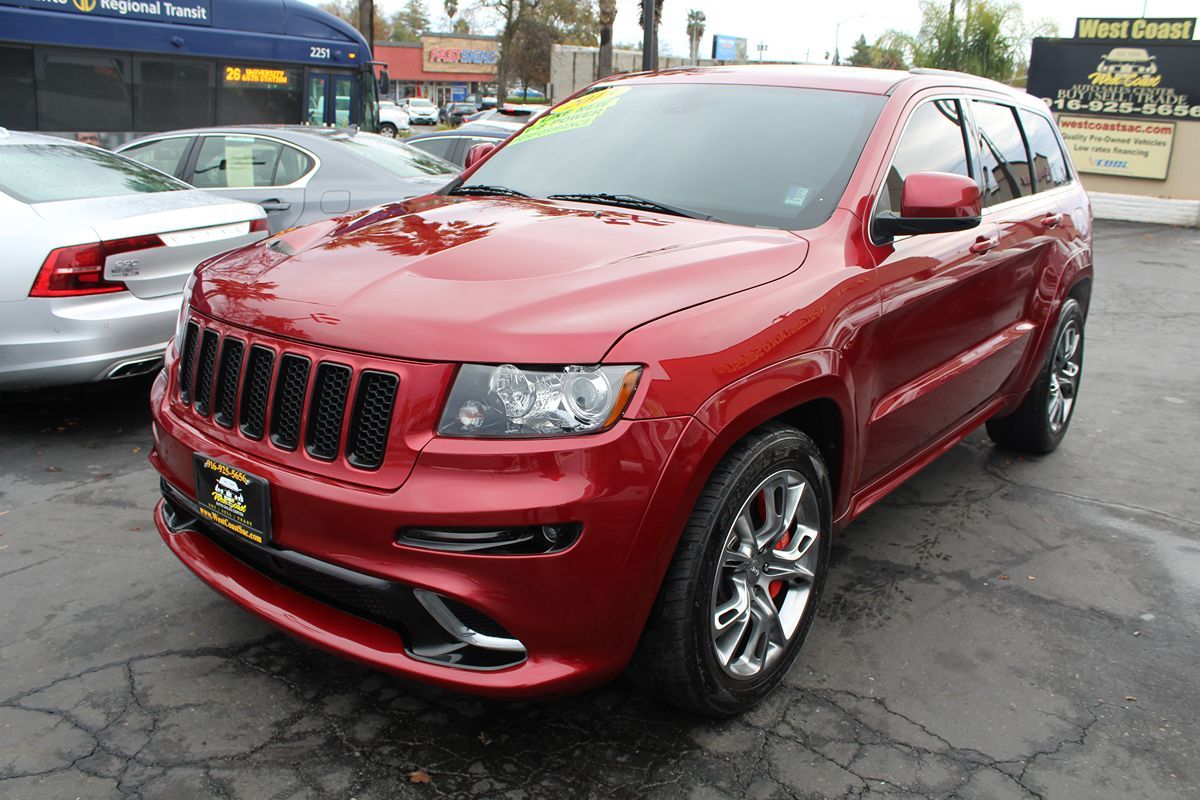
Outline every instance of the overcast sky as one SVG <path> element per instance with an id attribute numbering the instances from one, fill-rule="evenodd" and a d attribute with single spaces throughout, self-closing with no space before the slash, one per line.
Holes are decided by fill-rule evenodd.
<path id="1" fill-rule="evenodd" d="M 872 40 L 889 27 L 915 32 L 921 19 L 917 0 L 838 0 L 829 3 L 818 0 L 665 0 L 660 38 L 663 49 L 677 55 L 687 56 L 686 16 L 689 9 L 702 10 L 708 18 L 700 55 L 711 53 L 711 35 L 717 33 L 748 38 L 750 58 L 757 59 L 757 44 L 765 43 L 767 60 L 822 60 L 835 43 L 835 30 L 842 54 L 847 54 L 860 33 Z M 1107 17 L 1141 17 L 1144 0 L 1019 0 L 1028 19 L 1047 18 L 1057 23 L 1061 36 L 1072 36 L 1076 16 Z M 614 39 L 619 43 L 640 42 L 641 32 L 637 19 L 638 0 L 619 0 Z M 1195 17 L 1200 9 L 1200 0 L 1145 0 L 1147 17 Z M 424 0 L 434 24 L 445 20 L 443 0 Z M 388 15 L 402 7 L 405 0 L 375 0 Z M 472 0 L 458 0 L 460 9 L 472 6 Z M 482 25 L 486 20 L 480 16 L 476 22 Z"/>

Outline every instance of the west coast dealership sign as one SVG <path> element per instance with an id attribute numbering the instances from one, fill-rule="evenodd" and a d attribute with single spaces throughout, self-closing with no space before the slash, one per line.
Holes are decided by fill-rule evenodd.
<path id="1" fill-rule="evenodd" d="M 1055 112 L 1080 112 L 1100 115 L 1200 121 L 1200 42 L 1183 41 L 1131 40 L 1034 39 L 1028 82 L 1028 92 L 1042 98 Z"/>
<path id="2" fill-rule="evenodd" d="M 89 16 L 102 16 L 206 26 L 211 26 L 211 0 L 0 0 L 0 4 Z"/>
<path id="3" fill-rule="evenodd" d="M 1176 126 L 1173 122 L 1064 115 L 1058 117 L 1059 127 L 1077 170 L 1087 173 L 1160 180 L 1167 178 Z"/>

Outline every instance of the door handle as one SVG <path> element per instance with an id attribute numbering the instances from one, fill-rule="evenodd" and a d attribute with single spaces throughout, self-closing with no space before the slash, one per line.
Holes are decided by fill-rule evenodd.
<path id="1" fill-rule="evenodd" d="M 998 239 L 995 237 L 980 236 L 969 248 L 970 252 L 976 254 L 985 254 L 995 248 L 998 244 Z"/>
<path id="2" fill-rule="evenodd" d="M 1060 213 L 1055 213 L 1044 216 L 1040 221 L 1041 225 L 1045 228 L 1054 228 L 1061 224 L 1064 216 Z"/>
<path id="3" fill-rule="evenodd" d="M 259 204 L 266 212 L 277 212 L 290 210 L 291 203 L 281 201 L 277 199 L 263 200 Z"/>

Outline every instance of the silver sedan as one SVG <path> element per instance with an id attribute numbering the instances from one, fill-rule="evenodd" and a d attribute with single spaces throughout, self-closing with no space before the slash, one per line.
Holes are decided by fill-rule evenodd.
<path id="1" fill-rule="evenodd" d="M 198 263 L 215 254 L 262 239 L 268 232 L 264 213 L 259 206 L 206 194 L 154 169 L 96 147 L 47 136 L 0 130 L 0 390 L 88 382 L 143 374 L 157 369 L 178 317 L 184 283 Z"/>
<path id="2" fill-rule="evenodd" d="M 353 130 L 302 126 L 249 126 L 197 129 L 159 134 L 130 142 L 117 151 L 212 193 L 260 204 L 268 212 L 271 233 L 350 212 L 434 192 L 456 177 L 461 168 L 388 137 Z"/>

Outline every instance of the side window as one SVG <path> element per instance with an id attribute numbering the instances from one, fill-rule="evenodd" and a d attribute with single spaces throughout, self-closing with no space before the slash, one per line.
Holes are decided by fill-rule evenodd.
<path id="1" fill-rule="evenodd" d="M 195 61 L 182 61 L 139 57 L 134 60 L 136 79 L 134 83 L 134 107 L 135 129 L 143 131 L 159 131 L 212 125 L 214 117 L 214 68 L 212 63 Z"/>
<path id="2" fill-rule="evenodd" d="M 298 180 L 312 168 L 313 161 L 309 156 L 297 149 L 283 144 L 280 154 L 273 185 L 278 186 L 285 186 Z"/>
<path id="3" fill-rule="evenodd" d="M 0 126 L 16 129 L 36 130 L 33 51 L 29 48 L 0 47 Z"/>
<path id="4" fill-rule="evenodd" d="M 450 160 L 450 155 L 456 140 L 451 137 L 435 137 L 427 139 L 423 139 L 407 143 L 410 145 L 430 154 L 446 160 Z"/>
<path id="5" fill-rule="evenodd" d="M 51 131 L 132 131 L 132 101 L 130 87 L 130 66 L 128 57 L 57 51 L 37 53 L 37 100 L 40 129 Z"/>
<path id="6" fill-rule="evenodd" d="M 181 162 L 188 149 L 192 139 L 188 137 L 173 137 L 134 146 L 123 151 L 122 154 L 168 174 L 178 177 L 181 173 Z"/>
<path id="7" fill-rule="evenodd" d="M 229 135 L 225 136 L 210 136 L 203 139 L 194 170 L 192 184 L 198 188 L 246 188 L 271 186 L 282 147 L 281 142 L 250 136 Z"/>
<path id="8" fill-rule="evenodd" d="M 892 211 L 899 212 L 901 208 L 903 181 L 908 175 L 918 172 L 944 172 L 972 176 L 963 125 L 961 106 L 957 100 L 944 99 L 927 102 L 918 107 L 909 118 L 893 156 L 878 203 L 877 212 Z"/>
<path id="9" fill-rule="evenodd" d="M 1070 182 L 1070 174 L 1065 157 L 1051 122 L 1039 114 L 1020 108 L 1019 117 L 1032 155 L 1033 169 L 1036 181 L 1036 190 L 1042 191 L 1064 185 Z"/>
<path id="10" fill-rule="evenodd" d="M 1026 147 L 1012 107 L 984 101 L 973 101 L 973 109 L 980 136 L 981 169 L 983 180 L 983 206 L 987 207 L 1032 194 L 1033 188 Z"/>

